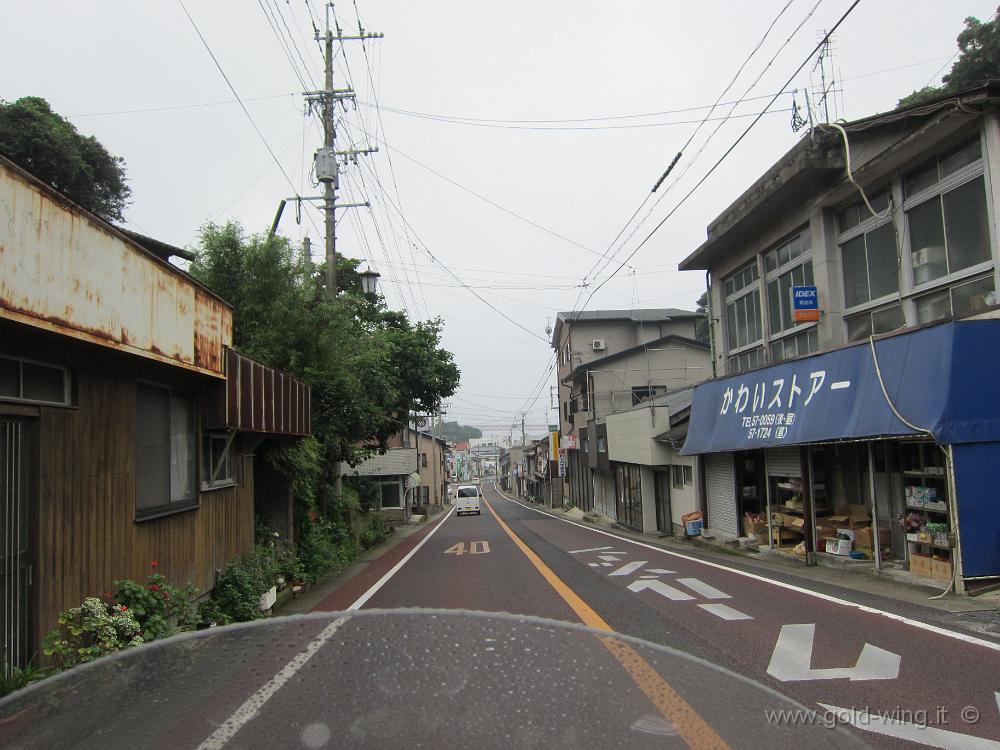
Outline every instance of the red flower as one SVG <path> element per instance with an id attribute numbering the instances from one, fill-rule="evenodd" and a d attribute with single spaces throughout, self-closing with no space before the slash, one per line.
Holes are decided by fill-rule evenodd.
<path id="1" fill-rule="evenodd" d="M 152 584 L 148 587 L 150 591 L 158 591 L 160 590 L 159 586 L 155 584 Z"/>
<path id="2" fill-rule="evenodd" d="M 119 605 L 119 607 L 120 611 L 124 611 L 122 612 L 128 611 L 128 607 L 124 605 Z"/>
<path id="3" fill-rule="evenodd" d="M 156 560 L 152 560 L 150 564 L 151 564 L 151 567 L 155 568 L 159 566 L 159 562 Z"/>

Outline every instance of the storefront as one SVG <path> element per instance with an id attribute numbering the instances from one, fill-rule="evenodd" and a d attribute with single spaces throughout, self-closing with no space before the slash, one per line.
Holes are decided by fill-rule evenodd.
<path id="1" fill-rule="evenodd" d="M 744 535 L 757 534 L 761 543 L 798 553 L 807 561 L 822 553 L 869 559 L 880 569 L 897 568 L 965 591 L 1000 580 L 1000 487 L 991 470 L 1000 463 L 1000 389 L 989 387 L 1000 370 L 1000 320 L 957 321 L 894 335 L 696 386 L 687 439 L 681 453 L 702 455 L 705 462 L 708 522 L 712 528 Z"/>

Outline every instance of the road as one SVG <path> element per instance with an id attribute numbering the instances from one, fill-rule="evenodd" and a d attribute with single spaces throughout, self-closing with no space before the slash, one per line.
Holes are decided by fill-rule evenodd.
<path id="1" fill-rule="evenodd" d="M 501 521 L 568 587 L 618 632 L 668 646 L 767 685 L 810 707 L 839 708 L 842 720 L 856 724 L 865 740 L 876 747 L 974 747 L 975 738 L 989 739 L 981 747 L 1000 747 L 1000 647 L 929 627 L 878 607 L 854 605 L 838 597 L 779 584 L 742 570 L 617 538 L 504 498 L 492 487 L 486 488 L 487 506 L 481 516 L 450 517 L 401 569 L 364 603 L 363 607 L 384 608 L 427 606 L 534 615 L 570 621 L 581 620 L 502 527 Z M 486 542 L 488 553 L 470 554 L 474 544 Z"/>
<path id="2" fill-rule="evenodd" d="M 68 671 L 0 703 L 0 746 L 29 748 L 154 746 L 219 750 L 223 748 L 322 747 L 635 748 L 851 747 L 999 749 L 1000 735 L 1000 645 L 921 622 L 919 608 L 877 601 L 852 602 L 843 590 L 814 591 L 762 577 L 739 563 L 664 550 L 520 504 L 487 487 L 481 515 L 434 519 L 334 591 L 307 618 L 271 620 L 163 641 Z"/>

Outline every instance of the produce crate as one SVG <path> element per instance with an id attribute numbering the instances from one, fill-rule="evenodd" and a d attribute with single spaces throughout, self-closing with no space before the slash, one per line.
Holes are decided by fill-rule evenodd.
<path id="1" fill-rule="evenodd" d="M 931 561 L 931 577 L 937 580 L 948 582 L 952 581 L 952 566 L 950 561 L 944 557 L 934 556 Z"/>
<path id="2" fill-rule="evenodd" d="M 909 571 L 915 574 L 928 577 L 932 577 L 932 559 L 930 555 L 915 554 L 911 554 L 909 561 Z"/>

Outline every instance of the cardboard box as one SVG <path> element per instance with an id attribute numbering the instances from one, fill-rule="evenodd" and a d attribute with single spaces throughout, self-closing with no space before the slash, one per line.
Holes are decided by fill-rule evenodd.
<path id="1" fill-rule="evenodd" d="M 855 530 L 855 541 L 858 546 L 874 547 L 874 536 L 872 528 L 869 525 Z M 879 528 L 878 533 L 878 537 L 880 546 L 887 546 L 891 544 L 891 530 L 887 528 Z"/>
<path id="2" fill-rule="evenodd" d="M 799 535 L 780 527 L 772 527 L 772 541 L 775 546 L 781 546 L 785 542 L 793 542 L 801 538 Z"/>
<path id="3" fill-rule="evenodd" d="M 846 556 L 852 551 L 852 541 L 833 537 L 828 537 L 824 539 L 825 545 L 825 551 L 830 554 Z"/>
<path id="4" fill-rule="evenodd" d="M 909 571 L 915 574 L 928 577 L 932 577 L 932 559 L 930 555 L 926 555 L 914 553 L 910 555 L 909 564 Z"/>
<path id="5" fill-rule="evenodd" d="M 785 520 L 783 525 L 787 528 L 795 530 L 804 530 L 805 523 L 804 518 L 786 515 Z"/>
<path id="6" fill-rule="evenodd" d="M 948 558 L 935 555 L 931 560 L 931 578 L 946 582 L 952 581 L 952 566 Z"/>
<path id="7" fill-rule="evenodd" d="M 836 512 L 837 516 L 847 516 L 848 522 L 844 525 L 852 528 L 858 528 L 864 526 L 870 525 L 870 518 L 867 507 L 862 504 L 852 504 L 847 506 L 837 507 Z"/>

